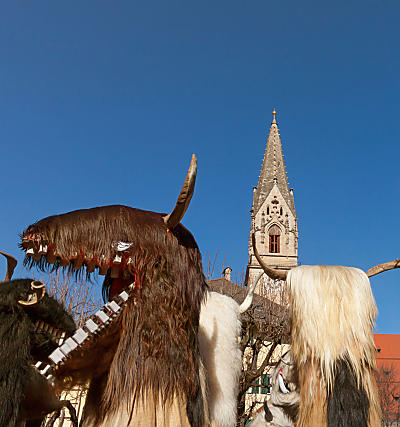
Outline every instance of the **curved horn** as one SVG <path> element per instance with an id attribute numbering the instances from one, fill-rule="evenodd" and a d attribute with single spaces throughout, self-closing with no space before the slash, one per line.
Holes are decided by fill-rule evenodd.
<path id="1" fill-rule="evenodd" d="M 239 313 L 242 314 L 246 311 L 248 310 L 252 303 L 255 288 L 257 284 L 263 275 L 264 274 L 262 271 L 249 289 L 247 294 L 244 300 L 240 306 L 239 307 Z"/>
<path id="2" fill-rule="evenodd" d="M 29 294 L 28 301 L 20 300 L 17 302 L 21 305 L 28 306 L 33 305 L 37 303 L 44 297 L 45 293 L 45 286 L 42 282 L 38 281 L 32 281 L 31 284 L 31 288 L 34 292 L 33 294 Z"/>
<path id="3" fill-rule="evenodd" d="M 253 231 L 252 236 L 252 244 L 255 256 L 260 265 L 264 271 L 271 279 L 278 280 L 286 280 L 288 271 L 280 271 L 269 267 L 264 263 L 259 254 L 256 247 L 255 234 Z"/>
<path id="4" fill-rule="evenodd" d="M 7 253 L 0 251 L 0 254 L 7 258 L 7 269 L 5 279 L 4 281 L 8 281 L 11 280 L 14 270 L 17 264 L 17 260 L 12 256 Z"/>
<path id="5" fill-rule="evenodd" d="M 164 221 L 168 228 L 168 229 L 172 229 L 178 225 L 182 219 L 189 205 L 194 192 L 194 190 L 197 172 L 197 160 L 195 155 L 193 154 L 187 175 L 180 193 L 178 197 L 176 205 L 172 212 L 164 217 L 163 216 Z"/>
<path id="6" fill-rule="evenodd" d="M 400 259 L 396 259 L 396 260 L 385 263 L 380 264 L 373 267 L 372 267 L 366 271 L 366 276 L 371 277 L 382 272 L 387 271 L 393 269 L 400 268 Z"/>

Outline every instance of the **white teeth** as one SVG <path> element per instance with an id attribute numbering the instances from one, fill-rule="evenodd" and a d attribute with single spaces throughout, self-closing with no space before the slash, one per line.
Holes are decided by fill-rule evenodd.
<path id="1" fill-rule="evenodd" d="M 44 368 L 44 369 L 39 372 L 43 375 L 45 375 L 50 368 L 52 366 L 48 365 Z"/>
<path id="2" fill-rule="evenodd" d="M 62 332 L 61 336 L 58 343 L 60 347 L 62 344 L 63 344 L 65 336 L 66 335 L 65 332 Z"/>
<path id="3" fill-rule="evenodd" d="M 27 248 L 26 254 L 29 255 L 33 255 L 35 253 L 33 248 L 29 248 L 28 250 Z"/>
<path id="4" fill-rule="evenodd" d="M 40 245 L 38 253 L 41 255 L 46 254 L 47 252 L 47 245 Z"/>
<path id="5" fill-rule="evenodd" d="M 40 361 L 36 363 L 35 366 L 37 368 L 39 368 L 42 363 L 41 361 Z"/>
<path id="6" fill-rule="evenodd" d="M 116 254 L 114 260 L 112 261 L 116 264 L 120 264 L 122 261 L 122 256 L 120 254 Z"/>

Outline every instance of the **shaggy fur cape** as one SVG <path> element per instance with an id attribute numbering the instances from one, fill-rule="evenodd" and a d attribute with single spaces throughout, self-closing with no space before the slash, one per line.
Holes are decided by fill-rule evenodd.
<path id="1" fill-rule="evenodd" d="M 218 427 L 235 427 L 237 415 L 237 398 L 242 365 L 241 354 L 237 341 L 241 331 L 241 324 L 238 304 L 231 298 L 215 292 L 209 292 L 203 302 L 200 314 L 199 341 L 201 355 L 205 367 L 207 379 L 207 391 L 211 421 Z"/>
<path id="2" fill-rule="evenodd" d="M 32 279 L 20 279 L 6 282 L 0 284 L 0 426 L 15 426 L 22 420 L 30 418 L 43 418 L 45 414 L 58 409 L 61 405 L 45 379 L 37 371 L 32 368 L 31 364 L 40 360 L 46 361 L 48 356 L 57 346 L 46 332 L 35 330 L 36 321 L 43 321 L 70 334 L 74 332 L 75 326 L 73 319 L 55 299 L 46 295 L 36 305 L 26 306 L 19 305 L 17 300 L 26 300 L 31 292 L 31 285 Z"/>
<path id="3" fill-rule="evenodd" d="M 364 272 L 356 268 L 337 266 L 301 266 L 289 271 L 287 281 L 289 287 L 292 322 L 292 353 L 299 372 L 300 404 L 297 427 L 345 426 L 350 427 L 380 427 L 380 411 L 375 378 L 376 363 L 375 348 L 373 338 L 373 326 L 377 311 L 368 278 Z"/>
<path id="4" fill-rule="evenodd" d="M 202 427 L 204 422 L 204 404 L 200 386 L 199 365 L 198 331 L 200 307 L 206 287 L 199 250 L 191 233 L 180 224 L 169 231 L 162 217 L 166 215 L 117 205 L 76 211 L 43 219 L 29 227 L 23 234 L 22 246 L 30 244 L 47 246 L 47 255 L 36 261 L 26 257 L 27 264 L 45 268 L 49 257 L 56 258 L 54 267 L 76 268 L 86 264 L 111 270 L 117 251 L 116 242 L 127 242 L 131 246 L 122 253 L 122 260 L 118 265 L 121 277 L 128 279 L 127 284 L 135 281 L 135 290 L 118 321 L 113 323 L 102 335 L 68 360 L 56 373 L 60 381 L 79 382 L 91 381 L 84 417 L 94 425 L 101 425 L 102 421 L 120 411 L 129 413 L 128 421 L 135 425 L 142 421 L 134 419 L 135 407 L 144 406 L 144 401 L 154 402 L 154 407 L 169 407 L 171 399 L 178 399 L 183 405 L 191 426 Z"/>

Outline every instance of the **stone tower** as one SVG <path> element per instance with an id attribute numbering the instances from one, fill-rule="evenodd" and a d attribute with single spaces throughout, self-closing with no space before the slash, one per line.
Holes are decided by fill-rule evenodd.
<path id="1" fill-rule="evenodd" d="M 254 255 L 251 243 L 251 231 L 256 230 L 256 241 L 258 252 L 267 265 L 278 269 L 287 270 L 297 265 L 298 232 L 293 193 L 293 189 L 289 188 L 283 156 L 280 135 L 276 120 L 276 111 L 273 110 L 273 120 L 271 125 L 258 184 L 253 191 L 253 202 L 251 211 L 251 226 L 249 244 L 249 261 L 246 274 L 249 279 L 249 286 L 258 277 L 262 270 Z M 267 288 L 269 293 L 275 289 L 277 293 L 281 289 L 283 284 L 279 281 L 271 281 L 265 274 L 256 288 L 256 292 L 264 296 Z"/>

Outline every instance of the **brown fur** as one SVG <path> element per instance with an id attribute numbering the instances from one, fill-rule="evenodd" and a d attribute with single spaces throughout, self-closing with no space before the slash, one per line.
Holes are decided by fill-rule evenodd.
<path id="1" fill-rule="evenodd" d="M 201 262 L 201 256 L 193 236 L 181 224 L 169 232 L 163 220 L 164 214 L 144 211 L 124 206 L 107 206 L 78 211 L 46 218 L 27 228 L 22 237 L 36 244 L 48 244 L 48 254 L 56 254 L 62 260 L 70 261 L 79 258 L 86 262 L 94 262 L 100 266 L 111 266 L 116 253 L 113 244 L 119 241 L 132 243 L 131 247 L 123 253 L 123 260 L 120 268 L 136 279 L 135 298 L 130 299 L 113 333 L 109 332 L 89 345 L 78 357 L 72 358 L 58 371 L 58 378 L 71 377 L 73 382 L 83 382 L 87 379 L 104 378 L 93 383 L 102 391 L 96 404 L 101 406 L 90 411 L 99 420 L 117 409 L 121 405 L 126 405 L 131 414 L 136 403 L 145 395 L 156 402 L 161 401 L 165 403 L 172 395 L 183 399 L 187 405 L 201 400 L 199 369 L 198 329 L 200 306 L 206 287 Z M 197 413 L 198 419 L 189 421 L 196 426 L 203 425 L 203 414 Z M 28 261 L 43 268 L 46 260 L 43 256 L 40 261 Z"/>

